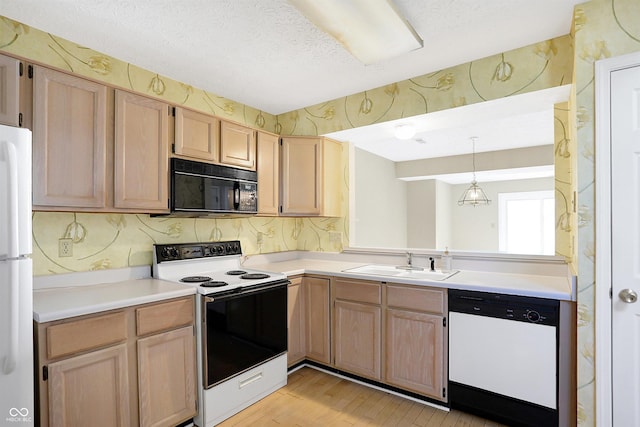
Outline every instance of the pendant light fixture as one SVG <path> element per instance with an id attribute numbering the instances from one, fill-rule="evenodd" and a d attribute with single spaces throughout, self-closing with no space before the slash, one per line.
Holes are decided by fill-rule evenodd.
<path id="1" fill-rule="evenodd" d="M 458 201 L 458 205 L 470 205 L 474 206 L 481 205 L 487 205 L 491 203 L 491 200 L 489 200 L 482 188 L 478 186 L 476 179 L 475 154 L 475 141 L 478 137 L 471 137 L 472 143 L 472 152 L 473 174 L 473 178 L 470 186 L 462 195 Z"/>

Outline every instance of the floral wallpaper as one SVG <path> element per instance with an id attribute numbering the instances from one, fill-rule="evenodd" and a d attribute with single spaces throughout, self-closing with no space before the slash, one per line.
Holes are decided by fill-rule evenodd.
<path id="1" fill-rule="evenodd" d="M 572 83 L 573 40 L 567 35 L 468 63 L 456 66 L 439 71 L 290 112 L 278 116 L 278 131 L 285 134 L 302 135 L 321 135 L 326 133 L 408 117 L 558 86 Z"/>
<path id="2" fill-rule="evenodd" d="M 4 17 L 0 16 L 0 51 L 65 71 L 70 72 L 120 88 L 164 100 L 174 105 L 178 105 L 218 116 L 256 128 L 274 132 L 277 127 L 277 120 L 275 116 L 248 106 L 222 97 L 143 69 L 85 47 Z"/>
<path id="3" fill-rule="evenodd" d="M 575 138 L 571 136 L 571 132 L 569 102 L 554 105 L 554 134 L 555 196 L 556 233 L 555 237 L 556 255 L 564 256 L 568 263 L 575 263 L 576 217 L 574 210 L 574 193 L 576 182 Z"/>
<path id="4" fill-rule="evenodd" d="M 640 51 L 640 2 L 636 0 L 591 0 L 576 7 L 574 13 L 575 54 L 574 58 L 575 92 L 572 102 L 572 114 L 577 141 L 577 189 L 578 193 L 577 226 L 578 306 L 578 425 L 583 426 L 595 426 L 595 292 L 598 285 L 595 281 L 595 176 L 594 107 L 595 103 L 594 88 L 594 63 L 598 60 L 634 52 Z"/>
<path id="5" fill-rule="evenodd" d="M 106 269 L 152 264 L 152 244 L 157 243 L 182 243 L 203 241 L 240 240 L 244 254 L 253 254 L 298 250 L 307 250 L 337 252 L 342 251 L 342 242 L 330 242 L 327 237 L 330 232 L 344 232 L 343 218 L 280 218 L 272 217 L 226 218 L 215 219 L 154 217 L 142 214 L 53 213 L 49 212 L 34 212 L 33 217 L 33 243 L 34 275 L 41 275 Z M 73 242 L 73 255 L 69 257 L 58 257 L 58 242 L 59 238 L 70 238 Z"/>

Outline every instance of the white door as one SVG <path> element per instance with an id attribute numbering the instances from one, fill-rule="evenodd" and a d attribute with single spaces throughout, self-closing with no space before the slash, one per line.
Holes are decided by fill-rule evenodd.
<path id="1" fill-rule="evenodd" d="M 640 66 L 611 71 L 611 208 L 611 229 L 612 339 L 612 405 L 614 426 L 640 426 L 640 352 L 640 302 L 636 302 L 640 293 Z M 608 236 L 597 236 L 598 240 Z"/>

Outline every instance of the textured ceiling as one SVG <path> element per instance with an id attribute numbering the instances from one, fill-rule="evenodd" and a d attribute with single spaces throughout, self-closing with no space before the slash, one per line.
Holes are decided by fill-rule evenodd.
<path id="1" fill-rule="evenodd" d="M 394 0 L 398 9 L 409 21 L 424 41 L 424 48 L 381 63 L 366 66 L 357 61 L 333 39 L 313 26 L 285 0 L 0 0 L 0 14 L 34 27 L 193 86 L 273 114 L 283 113 L 532 44 L 569 33 L 574 5 L 583 0 Z M 395 161 L 470 153 L 469 137 L 477 136 L 476 151 L 487 151 L 553 143 L 552 104 L 568 99 L 568 87 L 420 116 L 336 133 L 333 137 Z M 395 125 L 408 122 L 416 126 L 418 133 L 409 141 L 398 141 L 392 136 Z"/>
<path id="2" fill-rule="evenodd" d="M 362 65 L 329 36 L 318 30 L 284 0 L 15 0 L 1 0 L 0 14 L 166 76 L 273 114 L 278 114 L 427 73 L 567 34 L 570 28 L 573 7 L 580 0 L 395 0 L 397 7 L 424 40 L 424 48 L 381 63 L 367 66 Z"/>

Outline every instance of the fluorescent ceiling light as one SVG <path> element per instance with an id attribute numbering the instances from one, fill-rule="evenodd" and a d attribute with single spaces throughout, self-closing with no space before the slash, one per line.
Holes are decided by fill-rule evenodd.
<path id="1" fill-rule="evenodd" d="M 421 48 L 424 43 L 407 21 L 400 15 L 390 0 L 288 0 L 295 7 L 316 26 L 333 37 L 339 42 L 355 57 L 365 64 L 372 64 L 387 59 Z"/>

